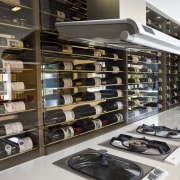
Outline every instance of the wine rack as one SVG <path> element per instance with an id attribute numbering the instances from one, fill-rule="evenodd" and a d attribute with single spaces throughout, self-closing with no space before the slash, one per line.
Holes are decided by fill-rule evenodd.
<path id="1" fill-rule="evenodd" d="M 147 52 L 133 52 L 129 51 L 128 56 L 128 120 L 129 122 L 133 122 L 141 119 L 145 117 L 149 116 L 158 112 L 158 62 L 159 64 L 158 57 L 159 53 Z"/>
<path id="2" fill-rule="evenodd" d="M 179 56 L 174 54 L 171 54 L 167 52 L 165 54 L 165 51 L 162 55 L 161 60 L 161 64 L 159 64 L 159 92 L 158 99 L 159 97 L 158 103 L 159 111 L 163 111 L 170 108 L 174 107 L 178 105 L 180 101 L 179 94 L 179 77 L 178 73 L 180 68 L 179 63 Z M 147 7 L 146 11 L 147 13 L 147 17 L 146 21 L 147 25 L 165 33 L 175 38 L 180 39 L 180 28 L 178 24 L 167 17 L 164 16 L 148 7 Z M 167 73 L 162 73 L 165 72 Z"/>
<path id="3" fill-rule="evenodd" d="M 53 40 L 52 47 L 50 46 L 51 42 L 48 42 L 48 49 L 46 45 L 47 41 L 42 41 L 42 45 L 45 49 L 42 48 L 43 60 L 44 63 L 42 67 L 43 76 L 42 79 L 43 86 L 44 118 L 44 129 L 45 143 L 48 153 L 49 151 L 49 146 L 55 144 L 60 143 L 85 134 L 94 132 L 105 127 L 123 122 L 125 113 L 124 107 L 125 101 L 124 95 L 125 85 L 123 81 L 125 64 L 125 61 L 123 57 L 125 53 L 123 51 L 99 47 L 90 47 L 80 44 L 75 44 L 56 39 L 56 48 Z M 60 49 L 57 52 L 56 49 Z"/>
<path id="4" fill-rule="evenodd" d="M 29 0 L 22 2 L 18 0 L 15 1 L 12 0 L 8 1 L 0 1 L 0 27 L 1 25 L 0 32 L 0 161 L 1 165 L 0 170 L 2 170 L 23 162 L 40 156 L 39 149 L 40 149 L 39 140 L 38 104 L 36 74 L 37 73 L 36 52 L 34 45 L 34 41 L 36 37 L 35 32 L 35 28 L 34 13 L 34 8 L 35 4 Z"/>

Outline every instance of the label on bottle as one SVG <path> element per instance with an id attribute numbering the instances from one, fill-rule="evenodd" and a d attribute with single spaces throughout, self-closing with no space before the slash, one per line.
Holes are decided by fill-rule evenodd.
<path id="1" fill-rule="evenodd" d="M 8 39 L 7 40 L 7 45 L 8 47 L 17 48 L 23 48 L 24 46 L 23 41 L 16 40 Z"/>
<path id="2" fill-rule="evenodd" d="M 12 81 L 11 86 L 12 91 L 17 91 L 24 90 L 25 89 L 24 82 L 13 82 Z"/>
<path id="3" fill-rule="evenodd" d="M 64 127 L 60 129 L 63 131 L 64 135 L 64 139 L 66 139 L 70 138 L 74 136 L 74 129 L 70 126 L 66 126 L 68 127 Z"/>
<path id="4" fill-rule="evenodd" d="M 149 106 L 146 108 L 148 112 L 152 112 L 152 107 Z"/>
<path id="5" fill-rule="evenodd" d="M 119 58 L 118 54 L 114 53 L 113 52 L 114 60 L 118 60 Z"/>
<path id="6" fill-rule="evenodd" d="M 138 63 L 139 62 L 139 58 L 136 56 L 132 56 L 132 62 L 134 63 Z"/>
<path id="7" fill-rule="evenodd" d="M 64 66 L 64 70 L 72 70 L 73 68 L 73 66 L 71 62 L 63 62 Z"/>
<path id="8" fill-rule="evenodd" d="M 139 89 L 135 89 L 135 94 L 138 95 L 140 94 L 140 90 Z"/>
<path id="9" fill-rule="evenodd" d="M 23 101 L 18 101 L 18 102 L 4 103 L 3 102 L 5 109 L 6 113 L 10 113 L 20 111 L 24 111 L 25 109 L 25 105 Z"/>
<path id="10" fill-rule="evenodd" d="M 7 154 L 7 155 L 11 155 L 12 153 L 12 146 L 8 144 L 6 144 L 5 147 L 4 147 Z"/>
<path id="11" fill-rule="evenodd" d="M 140 111 L 138 110 L 133 110 L 133 111 L 135 115 L 135 117 L 140 116 Z"/>
<path id="12" fill-rule="evenodd" d="M 16 122 L 14 123 L 4 124 L 6 135 L 8 135 L 18 133 L 23 131 L 23 126 L 21 122 Z"/>
<path id="13" fill-rule="evenodd" d="M 95 71 L 101 71 L 102 69 L 102 68 L 101 64 L 97 63 L 95 63 Z"/>
<path id="14" fill-rule="evenodd" d="M 153 61 L 149 58 L 146 58 L 146 64 L 151 64 L 152 62 Z"/>
<path id="15" fill-rule="evenodd" d="M 96 111 L 96 115 L 103 113 L 102 112 L 102 107 L 99 105 L 95 105 L 94 107 Z"/>
<path id="16" fill-rule="evenodd" d="M 152 78 L 148 78 L 148 82 L 151 83 L 152 82 Z"/>
<path id="17" fill-rule="evenodd" d="M 162 104 L 158 104 L 158 108 L 161 109 L 162 109 Z"/>
<path id="18" fill-rule="evenodd" d="M 67 123 L 69 121 L 71 121 L 75 119 L 75 115 L 73 111 L 71 110 L 67 110 L 69 111 L 64 111 L 64 112 L 66 119 Z"/>
<path id="19" fill-rule="evenodd" d="M 99 92 L 94 92 L 95 98 L 95 100 L 100 100 L 101 98 L 101 93 Z"/>
<path id="20" fill-rule="evenodd" d="M 135 105 L 140 105 L 140 101 L 137 99 L 134 100 Z"/>
<path id="21" fill-rule="evenodd" d="M 94 49 L 94 56 L 97 57 L 101 57 L 101 50 L 100 49 L 96 49 L 95 51 Z"/>
<path id="22" fill-rule="evenodd" d="M 101 85 L 101 78 L 94 78 L 95 84 L 95 86 Z"/>
<path id="23" fill-rule="evenodd" d="M 67 95 L 69 94 L 65 95 L 62 95 L 63 99 L 64 99 L 64 103 L 65 105 L 70 104 L 74 103 L 73 102 L 73 98 L 72 95 Z"/>
<path id="24" fill-rule="evenodd" d="M 20 71 L 23 70 L 24 66 L 22 61 L 19 61 L 15 60 L 17 61 L 9 60 L 2 60 L 2 64 L 4 69 L 9 69 L 16 70 Z"/>
<path id="25" fill-rule="evenodd" d="M 173 96 L 177 96 L 177 92 L 173 92 Z"/>
<path id="26" fill-rule="evenodd" d="M 122 122 L 123 120 L 123 115 L 120 113 L 119 113 L 115 114 L 115 115 L 117 119 L 117 122 Z"/>
<path id="27" fill-rule="evenodd" d="M 123 91 L 121 90 L 116 90 L 117 94 L 118 97 L 122 97 L 123 95 Z"/>
<path id="28" fill-rule="evenodd" d="M 93 122 L 95 126 L 95 130 L 101 128 L 102 126 L 102 121 L 99 119 L 95 119 L 97 120 L 92 120 L 92 122 Z"/>
<path id="29" fill-rule="evenodd" d="M 26 137 L 24 138 L 19 138 L 18 141 L 20 152 L 25 152 L 23 151 L 31 150 L 33 147 L 33 143 L 31 138 L 30 137 Z"/>
<path id="30" fill-rule="evenodd" d="M 135 80 L 135 83 L 140 83 L 140 79 L 138 78 L 133 79 Z"/>
<path id="31" fill-rule="evenodd" d="M 64 45 L 62 46 L 63 50 L 61 50 L 65 53 L 70 53 L 71 55 L 73 51 L 72 46 L 68 45 Z"/>
<path id="32" fill-rule="evenodd" d="M 152 102 L 152 98 L 150 97 L 148 97 L 148 102 Z"/>
<path id="33" fill-rule="evenodd" d="M 122 84 L 122 79 L 120 77 L 116 77 L 117 84 Z"/>
<path id="34" fill-rule="evenodd" d="M 112 66 L 113 72 L 119 72 L 120 70 L 118 66 Z"/>
<path id="35" fill-rule="evenodd" d="M 63 78 L 64 86 L 65 87 L 72 87 L 72 83 L 73 85 L 72 80 L 73 79 L 68 78 Z"/>
<path id="36" fill-rule="evenodd" d="M 173 84 L 173 88 L 176 89 L 177 87 L 177 85 L 175 84 Z"/>
<path id="37" fill-rule="evenodd" d="M 123 103 L 120 101 L 116 102 L 116 103 L 118 107 L 118 109 L 122 109 L 123 107 Z"/>
<path id="38" fill-rule="evenodd" d="M 65 17 L 65 13 L 61 11 L 57 10 L 56 11 L 57 16 L 56 20 L 57 22 L 61 22 L 64 21 Z"/>

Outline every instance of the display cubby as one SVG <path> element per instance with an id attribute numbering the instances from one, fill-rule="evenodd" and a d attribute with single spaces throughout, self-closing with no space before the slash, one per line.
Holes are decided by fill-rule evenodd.
<path id="1" fill-rule="evenodd" d="M 128 120 L 129 122 L 133 122 L 141 119 L 148 116 L 158 113 L 158 64 L 159 62 L 158 57 L 158 53 L 154 52 L 146 52 L 136 51 L 138 52 L 129 51 L 128 56 Z"/>

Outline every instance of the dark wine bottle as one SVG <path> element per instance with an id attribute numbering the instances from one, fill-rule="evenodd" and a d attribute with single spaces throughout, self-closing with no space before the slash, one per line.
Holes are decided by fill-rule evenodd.
<path id="1" fill-rule="evenodd" d="M 102 69 L 102 68 L 101 64 L 97 63 L 90 63 L 86 64 L 81 64 L 75 65 L 75 69 L 78 70 L 88 70 L 97 71 L 101 71 Z"/>
<path id="2" fill-rule="evenodd" d="M 122 109 L 123 107 L 123 103 L 120 101 L 115 101 L 107 100 L 107 101 L 99 103 L 99 104 L 102 108 L 103 111 L 110 111 L 118 109 Z"/>
<path id="3" fill-rule="evenodd" d="M 102 98 L 109 98 L 118 97 L 122 97 L 123 95 L 123 91 L 121 90 L 105 89 L 107 90 L 100 90 L 100 91 Z"/>
<path id="4" fill-rule="evenodd" d="M 128 78 L 128 83 L 136 83 L 136 84 L 140 83 L 140 79 L 138 78 Z"/>
<path id="5" fill-rule="evenodd" d="M 43 83 L 44 88 L 53 88 L 64 87 L 69 88 L 67 87 L 72 87 L 73 83 L 71 78 L 47 78 L 49 79 L 45 79 L 44 78 Z"/>
<path id="6" fill-rule="evenodd" d="M 51 124 L 58 123 L 66 121 L 66 118 L 70 119 L 70 118 L 74 119 L 74 117 L 72 116 L 74 116 L 73 112 L 70 111 L 64 112 L 60 109 L 55 110 L 46 111 L 42 114 L 44 114 L 44 121 L 45 125 Z"/>
<path id="7" fill-rule="evenodd" d="M 13 123 L 9 123 L 1 125 L 0 126 L 0 136 L 2 136 L 14 134 L 18 133 L 23 132 L 23 126 L 21 122 L 15 122 Z"/>
<path id="8" fill-rule="evenodd" d="M 71 94 L 66 94 L 62 95 L 58 94 L 48 94 L 47 96 L 46 94 L 43 98 L 44 102 L 44 104 L 46 107 L 50 106 L 54 106 L 63 105 L 72 104 L 73 102 L 73 98 Z"/>
<path id="9" fill-rule="evenodd" d="M 96 106 L 91 106 L 88 104 L 86 105 L 82 105 L 74 107 L 72 110 L 76 119 L 79 118 L 87 116 L 95 115 L 96 113 L 96 108 L 95 110 Z"/>
<path id="10" fill-rule="evenodd" d="M 59 126 L 56 126 L 46 127 L 44 131 L 45 140 L 45 144 L 46 144 L 60 140 L 64 139 L 64 132 L 61 128 L 61 126 L 57 125 Z"/>
<path id="11" fill-rule="evenodd" d="M 122 122 L 123 120 L 123 115 L 120 113 L 112 113 L 108 114 L 105 114 L 100 116 L 99 119 L 101 120 L 102 124 L 102 126 L 104 126 L 114 123 L 118 122 Z"/>
<path id="12" fill-rule="evenodd" d="M 11 155 L 18 154 L 19 152 L 19 148 L 10 144 L 9 145 L 6 141 L 0 140 L 0 159 L 3 158 L 4 158 Z"/>
<path id="13" fill-rule="evenodd" d="M 72 62 L 67 62 L 60 61 L 53 63 L 44 65 L 44 69 L 48 69 L 63 70 L 73 70 L 74 69 L 73 64 Z"/>
<path id="14" fill-rule="evenodd" d="M 122 84 L 122 79 L 119 77 L 109 77 L 105 78 L 102 78 L 102 83 L 101 81 L 102 85 L 115 84 Z"/>
<path id="15" fill-rule="evenodd" d="M 73 82 L 75 87 L 76 86 L 96 86 L 101 85 L 101 78 L 96 77 L 94 78 L 81 78 L 75 79 Z"/>
<path id="16" fill-rule="evenodd" d="M 101 93 L 99 92 L 89 92 L 85 91 L 87 92 L 79 92 L 74 94 L 73 96 L 74 102 L 86 101 L 99 100 L 101 99 Z"/>
<path id="17" fill-rule="evenodd" d="M 94 124 L 91 119 L 87 118 L 85 119 L 79 120 L 73 123 L 72 126 L 75 132 L 75 135 L 85 132 L 87 132 L 94 129 L 95 128 Z"/>
<path id="18" fill-rule="evenodd" d="M 0 104 L 0 114 L 9 113 L 17 112 L 20 111 L 24 111 L 26 110 L 26 106 L 24 102 L 22 101 L 16 101 L 14 102 L 5 102 L 2 104 Z"/>

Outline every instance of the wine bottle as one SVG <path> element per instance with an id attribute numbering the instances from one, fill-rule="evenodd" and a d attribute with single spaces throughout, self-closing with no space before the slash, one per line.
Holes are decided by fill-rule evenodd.
<path id="1" fill-rule="evenodd" d="M 142 62 L 146 64 L 151 64 L 152 63 L 152 59 L 151 58 L 143 57 L 141 59 L 140 57 L 140 62 Z"/>
<path id="2" fill-rule="evenodd" d="M 75 135 L 85 132 L 87 132 L 94 129 L 95 128 L 94 124 L 91 119 L 87 118 L 81 120 L 79 120 L 73 123 L 72 126 L 74 130 L 75 134 Z"/>
<path id="3" fill-rule="evenodd" d="M 94 49 L 81 46 L 73 46 L 73 53 L 76 54 L 85 55 L 94 56 Z"/>
<path id="4" fill-rule="evenodd" d="M 7 102 L 0 104 L 0 114 L 9 113 L 11 113 L 21 111 L 25 111 L 26 109 L 25 103 L 22 101 L 17 101 L 15 102 Z"/>
<path id="5" fill-rule="evenodd" d="M 46 144 L 60 140 L 64 139 L 64 132 L 61 128 L 61 126 L 57 125 L 59 126 L 54 126 L 46 127 L 44 131 L 45 143 Z"/>
<path id="6" fill-rule="evenodd" d="M 123 91 L 121 90 L 117 90 L 107 89 L 105 90 L 100 90 L 100 91 L 102 98 L 109 98 L 118 97 L 122 97 L 123 95 Z"/>
<path id="7" fill-rule="evenodd" d="M 140 83 L 140 79 L 138 78 L 128 78 L 128 83 L 136 83 L 136 84 Z"/>
<path id="8" fill-rule="evenodd" d="M 102 124 L 102 126 L 104 126 L 118 122 L 122 122 L 123 120 L 123 115 L 120 113 L 111 113 L 109 114 L 105 114 L 100 116 L 99 119 L 101 120 Z"/>
<path id="9" fill-rule="evenodd" d="M 87 116 L 95 115 L 96 113 L 96 108 L 95 110 L 96 106 L 91 106 L 88 104 L 85 105 L 82 105 L 74 107 L 72 110 L 76 119 L 79 118 Z"/>
<path id="10" fill-rule="evenodd" d="M 54 106 L 63 105 L 72 104 L 73 102 L 73 98 L 71 94 L 66 94 L 62 95 L 58 94 L 47 94 L 49 95 L 45 95 L 43 98 L 44 104 L 46 107 L 50 106 Z"/>
<path id="11" fill-rule="evenodd" d="M 63 70 L 73 70 L 74 69 L 73 65 L 74 66 L 72 62 L 67 62 L 60 61 L 53 63 L 44 65 L 44 69 L 48 69 Z"/>
<path id="12" fill-rule="evenodd" d="M 18 154 L 19 152 L 19 148 L 14 145 L 8 144 L 6 141 L 0 140 L 0 159 L 4 158 L 11 155 Z"/>
<path id="13" fill-rule="evenodd" d="M 115 84 L 122 84 L 122 79 L 119 77 L 109 77 L 105 78 L 102 78 L 102 83 L 101 81 L 102 85 Z"/>
<path id="14" fill-rule="evenodd" d="M 2 136 L 14 134 L 18 133 L 23 132 L 23 126 L 21 122 L 16 122 L 14 123 L 9 123 L 1 125 L 0 126 L 0 136 Z"/>
<path id="15" fill-rule="evenodd" d="M 71 78 L 47 78 L 49 79 L 45 79 L 44 78 L 43 83 L 44 88 L 51 88 L 66 87 L 64 88 L 72 87 L 73 83 Z"/>
<path id="16" fill-rule="evenodd" d="M 72 120 L 74 119 L 74 115 L 73 112 L 70 111 L 64 112 L 60 109 L 56 109 L 56 110 L 45 111 L 43 114 L 44 118 L 44 124 L 46 125 L 51 124 L 58 123 L 66 121 L 66 117 L 68 119 L 72 119 Z"/>
<path id="17" fill-rule="evenodd" d="M 76 86 L 96 86 L 101 85 L 101 78 L 96 77 L 94 78 L 81 78 L 75 79 L 73 82 L 75 87 Z"/>
<path id="18" fill-rule="evenodd" d="M 102 108 L 103 111 L 110 111 L 118 109 L 122 109 L 123 107 L 123 103 L 120 101 L 115 101 L 107 100 L 107 101 L 99 103 L 99 104 Z"/>
<path id="19" fill-rule="evenodd" d="M 138 63 L 139 61 L 139 57 L 134 55 L 129 55 L 128 58 L 128 60 L 131 60 L 133 64 L 134 63 Z"/>
<path id="20" fill-rule="evenodd" d="M 97 63 L 90 63 L 86 64 L 81 64 L 75 65 L 75 69 L 78 70 L 88 70 L 97 71 L 101 71 L 102 69 L 102 68 L 101 64 Z"/>
<path id="21" fill-rule="evenodd" d="M 24 67 L 23 61 L 17 60 L 8 60 L 0 59 L 0 68 L 1 68 L 5 70 L 15 70 L 21 72 L 23 72 L 21 71 L 25 68 Z"/>
<path id="22" fill-rule="evenodd" d="M 87 92 L 79 92 L 74 94 L 73 96 L 74 102 L 86 101 L 99 100 L 101 99 L 101 93 L 99 92 L 91 92 L 85 91 Z"/>
<path id="23" fill-rule="evenodd" d="M 136 73 L 140 72 L 140 69 L 136 67 L 128 67 L 128 72 L 136 72 Z"/>
<path id="24" fill-rule="evenodd" d="M 120 71 L 120 67 L 118 66 L 105 66 L 107 67 L 102 67 L 102 71 L 111 71 L 115 73 L 119 72 Z"/>

